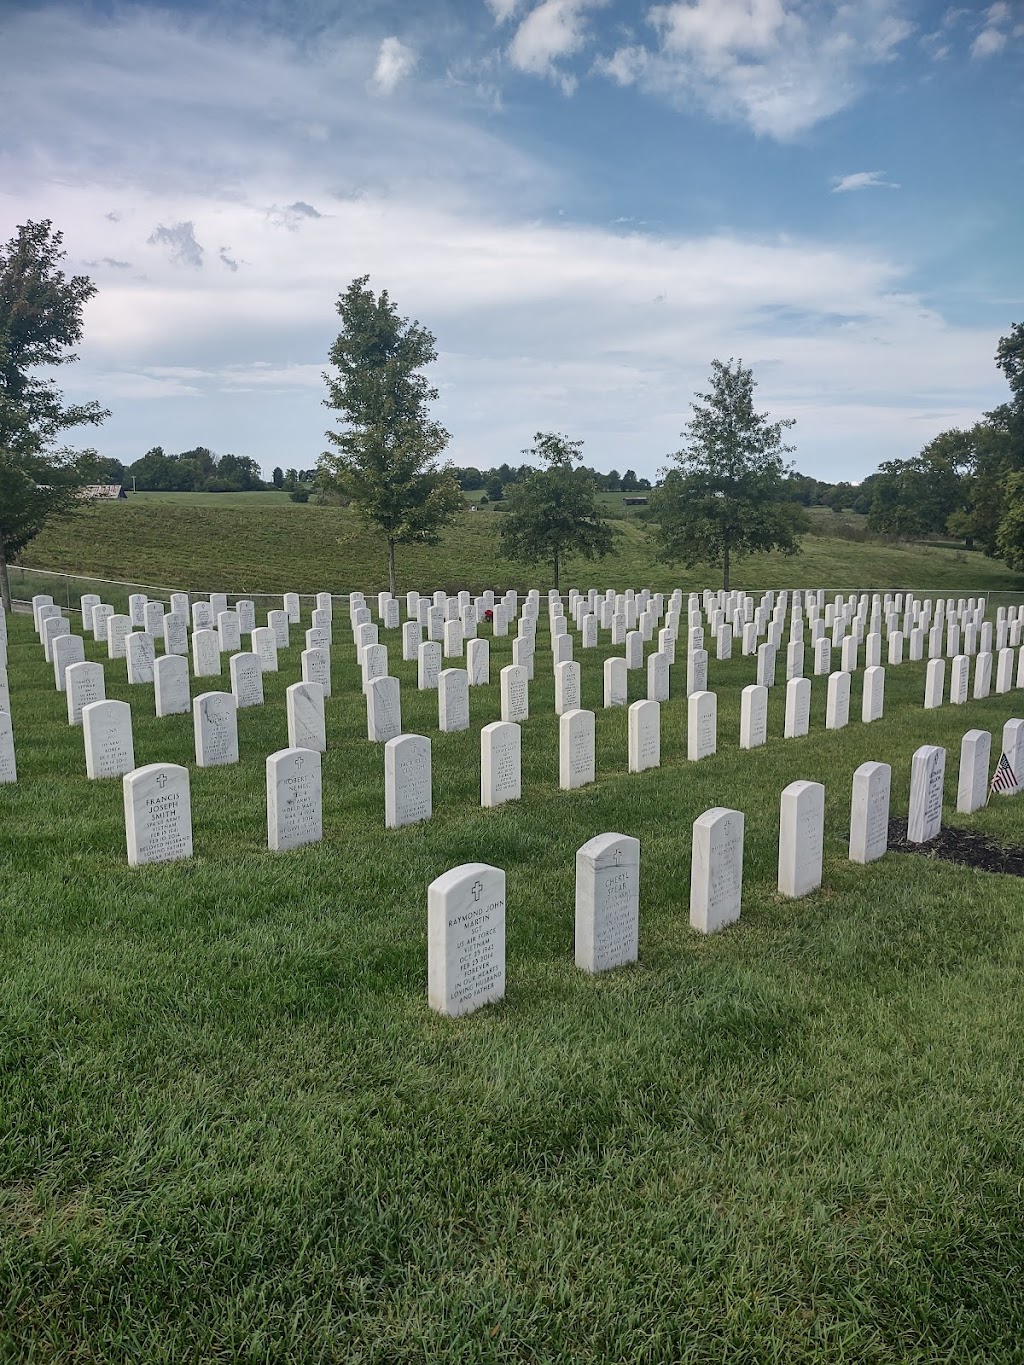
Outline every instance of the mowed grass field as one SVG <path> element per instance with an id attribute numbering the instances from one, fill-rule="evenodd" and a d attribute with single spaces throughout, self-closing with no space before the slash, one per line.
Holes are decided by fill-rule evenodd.
<path id="1" fill-rule="evenodd" d="M 291 503 L 285 494 L 148 494 L 121 503 L 99 504 L 66 521 L 54 523 L 28 547 L 20 562 L 28 567 L 164 587 L 240 594 L 360 590 L 373 592 L 388 586 L 386 547 L 353 509 Z M 1024 579 L 984 556 L 925 546 L 904 547 L 859 542 L 821 533 L 806 536 L 800 556 L 760 555 L 739 562 L 733 582 L 759 589 L 799 584 L 839 589 L 912 587 L 921 592 L 1021 592 Z M 401 547 L 398 555 L 399 589 L 462 589 L 548 587 L 551 567 L 523 565 L 503 556 L 500 537 L 501 515 L 484 511 L 462 513 L 437 547 Z M 720 572 L 707 565 L 687 570 L 659 562 L 649 527 L 633 517 L 613 522 L 620 535 L 613 556 L 596 563 L 570 558 L 564 569 L 562 585 L 699 589 L 720 582 Z M 816 518 L 823 532 L 830 527 L 830 516 Z M 70 590 L 73 601 L 88 586 Z"/>
<path id="2" fill-rule="evenodd" d="M 10 677 L 20 783 L 0 789 L 0 1114 L 0 1359 L 39 1362 L 802 1362 L 997 1362 L 1021 1360 L 1024 892 L 1021 880 L 894 853 L 866 869 L 847 862 L 850 785 L 855 766 L 872 758 L 893 764 L 893 811 L 906 813 L 911 752 L 923 742 L 947 745 L 946 819 L 1020 842 L 1024 795 L 963 818 L 952 813 L 961 735 L 1024 713 L 1024 692 L 923 712 L 924 664 L 887 669 L 885 718 L 862 725 L 858 674 L 846 731 L 824 731 L 824 679 L 814 678 L 810 736 L 783 741 L 783 687 L 772 692 L 768 746 L 739 751 L 739 689 L 754 678 L 753 658 L 710 663 L 710 685 L 719 695 L 719 753 L 687 763 L 683 651 L 662 714 L 662 768 L 626 773 L 626 710 L 601 710 L 601 666 L 612 647 L 583 652 L 583 705 L 597 710 L 597 784 L 571 794 L 557 789 L 557 725 L 545 621 L 523 734 L 523 800 L 491 811 L 479 809 L 479 727 L 499 716 L 498 669 L 511 660 L 511 640 L 492 642 L 491 686 L 471 690 L 471 731 L 439 734 L 435 693 L 418 693 L 397 633 L 383 632 L 401 685 L 404 728 L 433 738 L 434 819 L 400 831 L 383 828 L 383 748 L 368 743 L 354 650 L 343 614 L 335 625 L 322 843 L 279 856 L 266 851 L 264 757 L 286 743 L 284 688 L 299 677 L 300 632 L 266 683 L 266 705 L 240 713 L 240 764 L 197 771 L 189 716 L 155 719 L 151 686 L 127 687 L 123 660 L 106 664 L 107 694 L 132 702 L 137 764 L 170 759 L 191 767 L 196 856 L 185 865 L 127 868 L 120 781 L 86 782 L 80 729 L 71 729 L 27 617 L 10 617 Z M 459 1022 L 435 1016 L 426 1007 L 426 887 L 436 875 L 474 859 L 507 871 L 507 998 Z M 641 838 L 640 958 L 637 966 L 589 979 L 573 966 L 574 853 L 590 837 L 612 829 Z M 687 926 L 692 820 L 716 804 L 746 813 L 743 920 L 707 939 Z M 827 793 L 823 889 L 795 903 L 775 893 L 779 794 L 795 778 L 824 781 Z M 644 694 L 642 673 L 630 674 L 630 701 Z"/>

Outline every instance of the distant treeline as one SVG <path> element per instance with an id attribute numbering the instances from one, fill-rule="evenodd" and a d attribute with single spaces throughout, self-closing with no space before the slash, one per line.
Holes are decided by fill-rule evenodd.
<path id="1" fill-rule="evenodd" d="M 270 481 L 264 479 L 259 465 L 251 458 L 228 453 L 219 456 L 204 446 L 170 455 L 157 445 L 128 466 L 110 457 L 97 457 L 95 482 L 119 484 L 145 492 L 231 492 L 284 490 L 305 499 L 314 485 L 316 470 L 274 467 Z M 793 472 L 786 481 L 788 498 L 805 506 L 828 506 L 837 511 L 850 508 L 865 513 L 871 509 L 871 485 L 878 475 L 873 475 L 858 486 L 848 482 L 830 483 Z M 495 467 L 453 466 L 451 471 L 460 487 L 467 492 L 482 491 L 490 501 L 501 501 L 509 490 L 535 470 L 535 466 L 503 463 Z M 606 473 L 595 469 L 587 470 L 599 492 L 644 493 L 656 485 L 630 468 L 621 473 L 614 468 Z"/>

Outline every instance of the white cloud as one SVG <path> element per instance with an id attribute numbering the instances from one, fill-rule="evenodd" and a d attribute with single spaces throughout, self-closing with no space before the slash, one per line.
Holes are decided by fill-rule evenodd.
<path id="1" fill-rule="evenodd" d="M 526 73 L 550 78 L 559 82 L 568 94 L 575 86 L 575 77 L 557 66 L 558 62 L 578 53 L 587 44 L 586 11 L 603 4 L 606 0 L 542 0 L 519 24 L 508 50 L 508 56 L 513 66 Z"/>
<path id="2" fill-rule="evenodd" d="M 988 26 L 979 33 L 974 40 L 971 47 L 971 55 L 975 58 L 985 58 L 996 54 L 1004 49 L 1007 43 L 1007 34 L 999 28 L 992 26 Z"/>
<path id="3" fill-rule="evenodd" d="M 403 80 L 410 75 L 415 67 L 417 58 L 413 50 L 393 35 L 382 39 L 372 80 L 375 87 L 381 94 L 390 95 Z"/>
<path id="4" fill-rule="evenodd" d="M 682 106 L 696 104 L 722 119 L 745 123 L 757 133 L 781 140 L 792 139 L 852 103 L 861 94 L 871 67 L 893 60 L 911 31 L 891 0 L 864 0 L 856 6 L 840 3 L 801 5 L 791 0 L 675 0 L 648 10 L 648 20 L 657 35 L 657 45 L 647 48 L 631 44 L 598 61 L 597 68 L 625 85 L 633 82 Z"/>
<path id="5" fill-rule="evenodd" d="M 503 23 L 510 19 L 519 7 L 519 0 L 486 0 L 486 4 L 498 24 Z"/>
<path id="6" fill-rule="evenodd" d="M 876 187 L 892 189 L 900 188 L 899 183 L 886 180 L 884 171 L 863 171 L 834 178 L 832 193 L 840 193 Z"/>
<path id="7" fill-rule="evenodd" d="M 412 102 L 366 99 L 365 79 L 378 46 L 351 42 L 308 52 L 243 28 L 221 34 L 136 10 L 103 24 L 56 9 L 3 22 L 10 94 L 25 119 L 5 126 L 0 151 L 0 240 L 27 217 L 49 217 L 65 229 L 71 271 L 90 261 L 132 262 L 96 270 L 99 293 L 87 306 L 81 360 L 61 378 L 71 398 L 99 397 L 114 413 L 96 436 L 104 452 L 131 459 L 156 443 L 174 451 L 201 444 L 252 455 L 264 463 L 309 467 L 324 447 L 321 375 L 338 323 L 334 301 L 352 278 L 368 272 L 373 288 L 388 288 L 403 315 L 420 318 L 438 337 L 438 416 L 453 433 L 450 455 L 459 464 L 514 460 L 537 429 L 561 429 L 585 439 L 587 462 L 653 474 L 677 443 L 693 392 L 706 386 L 711 357 L 742 356 L 754 369 L 760 402 L 780 416 L 795 414 L 798 466 L 825 476 L 863 477 L 883 458 L 912 453 L 955 412 L 975 415 L 1001 401 L 1004 387 L 991 362 L 992 335 L 950 325 L 905 290 L 903 268 L 877 251 L 802 238 L 627 231 L 549 222 L 560 182 L 547 167 L 433 102 L 427 88 Z M 205 269 L 184 269 L 171 258 L 176 243 L 206 244 Z M 244 269 L 222 267 L 219 244 Z"/>

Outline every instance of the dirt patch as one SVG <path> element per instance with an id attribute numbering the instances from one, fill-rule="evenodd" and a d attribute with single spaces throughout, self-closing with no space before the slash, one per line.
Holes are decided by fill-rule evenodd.
<path id="1" fill-rule="evenodd" d="M 891 818 L 889 824 L 889 850 L 919 855 L 987 871 L 1024 877 L 1024 846 L 1001 844 L 984 834 L 959 828 L 942 826 L 936 838 L 924 844 L 912 844 L 907 841 L 907 819 Z"/>

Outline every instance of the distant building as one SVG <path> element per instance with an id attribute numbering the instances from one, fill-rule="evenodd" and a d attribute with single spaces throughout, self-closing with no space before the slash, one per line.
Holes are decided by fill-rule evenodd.
<path id="1" fill-rule="evenodd" d="M 648 505 L 648 497 L 627 497 L 622 498 L 625 506 L 644 506 Z"/>
<path id="2" fill-rule="evenodd" d="M 122 484 L 101 484 L 85 486 L 79 493 L 79 497 L 84 500 L 126 500 L 127 496 Z"/>

